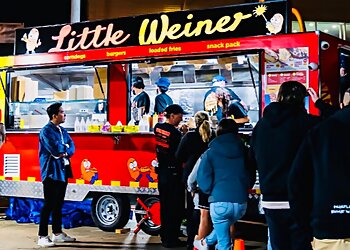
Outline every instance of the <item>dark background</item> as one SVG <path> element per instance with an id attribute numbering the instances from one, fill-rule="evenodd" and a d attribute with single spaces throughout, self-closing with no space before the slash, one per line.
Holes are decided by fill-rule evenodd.
<path id="1" fill-rule="evenodd" d="M 71 7 L 71 0 L 5 0 L 1 1 L 0 8 L 0 23 L 23 23 L 24 27 L 28 27 L 50 25 L 57 24 L 70 23 Z M 13 55 L 14 49 L 14 44 L 4 43 L 0 43 L 0 56 Z M 81 21 L 86 20 L 86 4 L 84 4 L 86 0 L 82 0 L 81 17 Z"/>

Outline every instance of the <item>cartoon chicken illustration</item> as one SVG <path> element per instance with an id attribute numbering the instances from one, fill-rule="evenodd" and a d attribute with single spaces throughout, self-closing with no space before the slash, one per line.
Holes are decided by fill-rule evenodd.
<path id="1" fill-rule="evenodd" d="M 151 166 L 144 166 L 142 167 L 138 165 L 137 161 L 133 158 L 129 158 L 127 162 L 128 169 L 131 176 L 135 181 L 139 182 L 142 177 L 145 176 L 150 182 L 154 182 L 157 178 L 157 174 L 155 172 L 155 167 L 159 166 L 158 165 L 158 162 L 155 160 L 152 161 Z"/>
<path id="2" fill-rule="evenodd" d="M 41 42 L 39 38 L 39 30 L 35 28 L 32 28 L 27 36 L 27 33 L 24 34 L 21 40 L 25 42 L 26 44 L 26 54 L 30 54 L 30 53 L 34 54 L 35 53 L 35 49 L 38 48 L 41 44 Z"/>
<path id="3" fill-rule="evenodd" d="M 96 168 L 92 167 L 90 162 L 88 159 L 84 159 L 81 163 L 81 178 L 87 181 L 92 184 L 94 184 L 95 181 L 98 180 L 98 171 Z"/>

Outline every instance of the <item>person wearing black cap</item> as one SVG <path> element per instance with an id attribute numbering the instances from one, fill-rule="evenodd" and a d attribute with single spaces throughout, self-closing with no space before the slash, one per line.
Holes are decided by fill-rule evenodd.
<path id="1" fill-rule="evenodd" d="M 157 95 L 155 99 L 154 113 L 156 113 L 158 114 L 163 112 L 166 107 L 174 103 L 170 96 L 165 93 L 168 91 L 170 85 L 170 81 L 169 79 L 165 77 L 161 77 L 155 84 L 157 85 L 157 93 L 161 93 Z"/>
<path id="2" fill-rule="evenodd" d="M 241 103 L 237 101 L 233 101 L 228 107 L 227 116 L 230 117 L 232 116 L 232 119 L 234 119 L 238 126 L 241 127 L 246 123 L 250 121 L 248 115 L 247 111 Z"/>
<path id="3" fill-rule="evenodd" d="M 178 104 L 172 104 L 165 108 L 164 112 L 166 119 L 165 123 L 157 123 L 154 128 L 154 132 L 156 137 L 156 153 L 158 161 L 158 168 L 156 168 L 156 172 L 158 175 L 158 187 L 160 200 L 161 230 L 161 239 L 163 247 L 169 248 L 186 246 L 186 242 L 179 240 L 179 235 L 182 218 L 184 211 L 184 186 L 182 182 L 182 169 L 179 163 L 176 159 L 175 154 L 181 139 L 181 133 L 177 128 L 186 112 Z"/>
<path id="4" fill-rule="evenodd" d="M 144 82 L 142 78 L 138 76 L 132 78 L 132 91 L 135 96 L 132 103 L 132 108 L 141 109 L 141 115 L 147 114 L 149 113 L 150 105 L 150 100 L 149 96 L 144 90 L 145 87 Z"/>

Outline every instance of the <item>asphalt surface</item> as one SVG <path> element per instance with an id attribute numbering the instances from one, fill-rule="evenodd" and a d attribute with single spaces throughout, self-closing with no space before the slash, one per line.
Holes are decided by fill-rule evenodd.
<path id="1" fill-rule="evenodd" d="M 136 222 L 134 219 L 129 221 L 125 228 L 129 228 L 130 231 L 122 234 L 118 234 L 114 232 L 105 232 L 96 227 L 81 227 L 64 230 L 67 233 L 72 236 L 77 238 L 77 241 L 73 243 L 59 243 L 52 249 L 69 249 L 71 250 L 86 249 L 148 249 L 152 250 L 159 249 L 166 249 L 161 246 L 160 237 L 156 236 L 150 236 L 141 231 L 136 234 L 132 233 L 136 226 Z M 37 239 L 38 225 L 31 223 L 18 223 L 12 220 L 7 220 L 4 212 L 7 207 L 2 207 L 0 210 L 0 249 L 8 250 L 19 249 L 40 249 L 41 247 L 37 246 Z M 237 232 L 237 237 L 245 240 L 245 249 L 252 249 L 259 250 L 266 249 L 266 226 L 262 223 L 252 223 L 240 222 L 236 224 Z M 174 249 L 187 249 L 184 247 L 182 248 L 171 248 Z M 49 233 L 51 229 L 49 225 Z M 182 238 L 182 240 L 186 240 L 186 238 Z"/>

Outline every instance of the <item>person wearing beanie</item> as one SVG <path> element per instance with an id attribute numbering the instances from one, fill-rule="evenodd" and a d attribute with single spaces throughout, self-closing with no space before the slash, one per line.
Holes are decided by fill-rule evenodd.
<path id="1" fill-rule="evenodd" d="M 169 79 L 165 77 L 161 77 L 155 84 L 157 85 L 157 92 L 158 94 L 155 99 L 154 112 L 155 113 L 160 114 L 158 113 L 163 113 L 166 107 L 174 103 L 171 97 L 167 94 L 166 93 L 168 90 L 170 85 L 170 81 Z"/>

